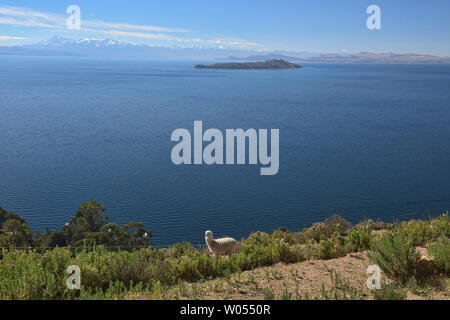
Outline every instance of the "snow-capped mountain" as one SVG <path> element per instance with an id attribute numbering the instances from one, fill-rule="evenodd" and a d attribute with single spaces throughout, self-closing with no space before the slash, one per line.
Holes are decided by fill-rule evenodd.
<path id="1" fill-rule="evenodd" d="M 135 48 L 137 45 L 133 43 L 123 42 L 116 40 L 101 38 L 87 38 L 78 40 L 68 39 L 57 36 L 53 36 L 53 37 L 47 40 L 39 42 L 34 44 L 28 45 L 24 45 L 23 47 L 34 49 L 43 49 L 48 48 L 55 49 L 59 48 L 63 49 L 74 48 L 100 48 L 107 47 L 112 48 L 116 47 L 121 48 Z"/>
<path id="2" fill-rule="evenodd" d="M 248 55 L 254 53 L 253 51 L 222 48 L 209 48 L 196 45 L 189 47 L 160 47 L 121 41 L 104 38 L 88 38 L 76 40 L 63 38 L 58 36 L 54 36 L 47 40 L 28 45 L 13 47 L 22 52 L 39 52 L 39 55 L 45 55 L 46 52 L 51 52 L 51 55 L 66 55 L 83 56 L 116 57 L 144 57 L 160 59 L 216 59 L 228 55 Z M 11 47 L 8 51 L 14 51 Z"/>

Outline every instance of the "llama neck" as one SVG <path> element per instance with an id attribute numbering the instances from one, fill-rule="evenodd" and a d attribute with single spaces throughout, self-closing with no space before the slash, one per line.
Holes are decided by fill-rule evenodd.
<path id="1" fill-rule="evenodd" d="M 209 247 L 214 247 L 216 243 L 214 239 L 211 237 L 212 238 L 207 238 L 206 241 Z"/>

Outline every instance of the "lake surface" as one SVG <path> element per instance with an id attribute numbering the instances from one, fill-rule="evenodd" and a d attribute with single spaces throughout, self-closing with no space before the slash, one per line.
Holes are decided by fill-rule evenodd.
<path id="1" fill-rule="evenodd" d="M 269 232 L 282 225 L 295 231 L 336 213 L 355 223 L 365 218 L 380 218 L 386 221 L 426 216 L 429 209 L 434 216 L 450 208 L 450 65 L 305 64 L 305 69 L 291 70 L 220 71 L 194 69 L 195 62 L 163 62 L 139 60 L 116 60 L 79 58 L 21 57 L 0 56 L 0 206 L 24 216 L 33 229 L 60 228 L 73 216 L 80 203 L 94 199 L 105 205 L 111 221 L 124 224 L 130 221 L 141 221 L 153 231 L 153 243 L 158 247 L 184 240 L 202 244 L 205 229 L 212 229 L 217 236 L 228 235 L 240 239 L 257 230 Z M 277 176 L 259 176 L 260 166 L 174 166 L 171 161 L 171 132 L 177 128 L 188 128 L 192 133 L 194 120 L 202 120 L 204 128 L 280 129 L 280 170 Z"/>

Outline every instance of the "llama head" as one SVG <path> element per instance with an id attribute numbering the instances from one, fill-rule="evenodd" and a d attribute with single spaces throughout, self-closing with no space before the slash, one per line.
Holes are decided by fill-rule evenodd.
<path id="1" fill-rule="evenodd" d="M 205 240 L 211 240 L 213 239 L 213 235 L 212 231 L 208 230 L 205 232 Z"/>

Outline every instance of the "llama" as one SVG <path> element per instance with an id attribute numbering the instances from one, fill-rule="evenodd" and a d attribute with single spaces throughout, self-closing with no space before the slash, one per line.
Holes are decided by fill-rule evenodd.
<path id="1" fill-rule="evenodd" d="M 209 250 L 217 257 L 221 255 L 231 255 L 236 247 L 237 247 L 238 243 L 235 239 L 229 237 L 217 239 L 215 239 L 214 240 L 212 231 L 206 231 L 205 234 L 205 240 Z"/>

